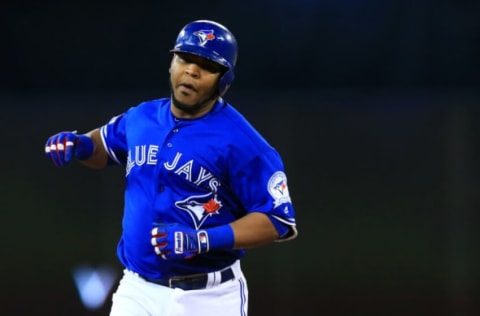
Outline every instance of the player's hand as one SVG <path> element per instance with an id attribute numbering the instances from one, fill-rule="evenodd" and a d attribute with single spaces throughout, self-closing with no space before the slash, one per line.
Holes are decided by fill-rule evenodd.
<path id="1" fill-rule="evenodd" d="M 171 259 L 188 259 L 198 254 L 208 252 L 209 250 L 209 242 L 208 233 L 204 230 L 197 230 L 175 223 L 155 223 L 151 233 L 151 243 L 154 248 L 156 254 L 161 256 L 164 260 Z"/>
<path id="2" fill-rule="evenodd" d="M 64 131 L 51 136 L 47 141 L 45 145 L 45 155 L 53 161 L 56 166 L 63 166 L 70 162 L 74 158 L 81 160 L 87 159 L 93 152 L 93 142 L 87 135 L 77 135 L 76 131 Z"/>

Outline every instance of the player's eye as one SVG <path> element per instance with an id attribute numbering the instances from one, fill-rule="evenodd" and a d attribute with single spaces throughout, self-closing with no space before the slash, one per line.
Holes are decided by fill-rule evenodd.
<path id="1" fill-rule="evenodd" d="M 222 67 L 222 66 L 212 62 L 205 62 L 200 65 L 199 63 L 199 65 L 200 67 L 205 70 L 211 73 L 220 73 L 224 71 L 224 67 Z"/>
<path id="2" fill-rule="evenodd" d="M 197 65 L 204 70 L 211 73 L 223 73 L 226 69 L 222 66 L 216 63 L 206 59 L 199 56 L 192 55 L 188 54 L 177 53 L 177 56 L 179 60 L 179 62 L 188 64 L 193 63 Z"/>
<path id="3" fill-rule="evenodd" d="M 179 54 L 177 54 L 177 61 L 181 63 L 189 63 L 188 60 L 188 59 L 187 55 Z"/>

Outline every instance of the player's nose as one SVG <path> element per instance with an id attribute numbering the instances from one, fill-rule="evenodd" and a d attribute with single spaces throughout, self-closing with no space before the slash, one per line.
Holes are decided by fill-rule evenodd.
<path id="1" fill-rule="evenodd" d="M 187 74 L 195 78 L 198 78 L 200 75 L 200 68 L 197 64 L 193 63 L 190 63 L 185 67 L 184 72 Z"/>

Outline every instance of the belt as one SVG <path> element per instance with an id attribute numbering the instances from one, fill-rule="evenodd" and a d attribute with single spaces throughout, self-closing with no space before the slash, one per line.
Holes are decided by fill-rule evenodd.
<path id="1" fill-rule="evenodd" d="M 185 276 L 175 276 L 168 279 L 157 279 L 140 276 L 147 281 L 172 288 L 179 288 L 185 290 L 192 290 L 205 289 L 210 285 L 223 283 L 234 279 L 234 274 L 232 268 L 228 268 L 218 273 L 210 273 L 210 275 L 220 275 L 220 280 L 214 280 L 215 277 L 211 277 L 211 279 L 209 282 L 209 273 L 205 273 L 189 275 Z"/>

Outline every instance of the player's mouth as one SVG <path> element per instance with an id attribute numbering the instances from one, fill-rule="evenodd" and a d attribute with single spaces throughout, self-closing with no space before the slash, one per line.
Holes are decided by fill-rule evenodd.
<path id="1" fill-rule="evenodd" d="M 191 94 L 193 92 L 197 92 L 197 91 L 194 86 L 189 84 L 183 83 L 182 83 L 177 86 L 177 87 L 181 93 L 186 94 Z"/>

